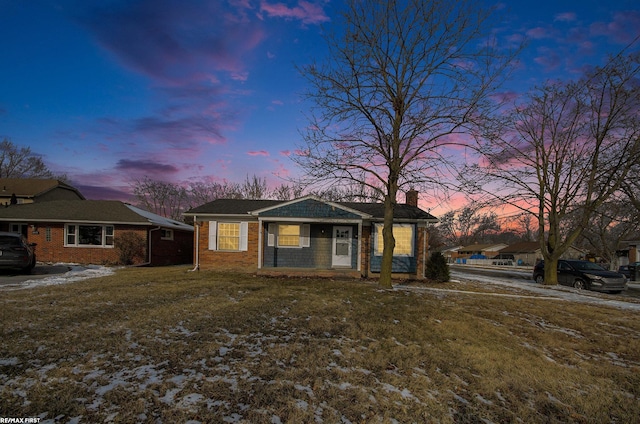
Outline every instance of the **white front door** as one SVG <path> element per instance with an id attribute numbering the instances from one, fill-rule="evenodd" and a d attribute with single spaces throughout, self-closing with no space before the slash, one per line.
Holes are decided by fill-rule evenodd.
<path id="1" fill-rule="evenodd" d="M 342 226 L 335 226 L 333 230 L 332 267 L 351 267 L 352 249 L 352 227 Z"/>

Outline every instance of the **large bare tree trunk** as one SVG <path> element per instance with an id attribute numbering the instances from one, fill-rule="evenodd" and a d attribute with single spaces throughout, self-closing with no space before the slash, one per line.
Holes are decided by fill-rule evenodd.
<path id="1" fill-rule="evenodd" d="M 395 246 L 395 240 L 393 236 L 393 231 L 394 211 L 396 203 L 395 198 L 397 191 L 392 194 L 385 196 L 384 228 L 383 226 L 383 240 L 384 244 L 379 282 L 380 287 L 392 288 L 392 277 L 393 253 Z"/>

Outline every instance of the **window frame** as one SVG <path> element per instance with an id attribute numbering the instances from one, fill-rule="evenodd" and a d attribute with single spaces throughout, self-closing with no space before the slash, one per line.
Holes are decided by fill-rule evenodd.
<path id="1" fill-rule="evenodd" d="M 115 230 L 115 226 L 112 224 L 65 224 L 64 231 L 64 247 L 95 248 L 114 248 Z M 81 231 L 81 227 L 100 227 L 100 244 L 80 244 L 79 242 Z"/>
<path id="2" fill-rule="evenodd" d="M 410 241 L 410 248 L 409 246 L 410 253 L 397 253 L 398 238 L 394 231 L 394 237 L 396 240 L 396 248 L 394 248 L 393 257 L 414 257 L 415 253 L 415 238 L 416 230 L 414 224 L 405 223 L 399 224 L 393 224 L 393 229 L 400 228 L 408 228 L 411 230 Z M 375 223 L 374 240 L 374 256 L 382 256 L 383 252 L 383 237 L 382 232 L 385 224 L 379 223 Z"/>
<path id="3" fill-rule="evenodd" d="M 310 239 L 310 224 L 306 223 L 290 222 L 277 222 L 275 223 L 269 223 L 267 227 L 267 246 L 272 247 L 286 249 L 297 249 L 310 247 L 311 244 Z M 290 244 L 280 244 L 280 226 L 298 226 L 298 245 Z M 286 235 L 286 237 L 290 237 L 290 235 Z"/>
<path id="4" fill-rule="evenodd" d="M 174 231 L 171 229 L 163 228 L 159 231 L 161 231 L 161 240 L 174 240 Z"/>
<path id="5" fill-rule="evenodd" d="M 248 250 L 248 221 L 209 221 L 208 245 L 207 249 L 211 251 L 230 252 L 244 252 Z M 221 225 L 238 224 L 238 249 L 220 249 L 220 235 L 219 226 Z M 222 237 L 231 237 L 229 236 L 223 235 Z"/>

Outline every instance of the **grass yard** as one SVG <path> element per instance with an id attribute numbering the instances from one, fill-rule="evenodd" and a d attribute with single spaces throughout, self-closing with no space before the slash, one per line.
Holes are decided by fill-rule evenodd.
<path id="1" fill-rule="evenodd" d="M 640 320 L 634 312 L 558 300 L 540 299 L 525 292 L 522 297 L 490 296 L 474 293 L 495 289 L 475 283 L 450 283 L 430 286 L 468 291 L 382 290 L 374 283 L 347 280 L 272 278 L 208 272 L 189 272 L 187 267 L 121 269 L 111 276 L 62 285 L 0 292 L 2 344 L 0 350 L 0 417 L 42 417 L 40 422 L 267 423 L 402 423 L 414 422 L 465 423 L 567 423 L 639 422 L 640 412 Z"/>

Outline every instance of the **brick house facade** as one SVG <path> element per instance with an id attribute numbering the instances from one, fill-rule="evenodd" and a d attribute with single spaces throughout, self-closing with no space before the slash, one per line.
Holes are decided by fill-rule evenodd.
<path id="1" fill-rule="evenodd" d="M 290 201 L 220 199 L 190 210 L 185 215 L 193 218 L 195 225 L 195 241 L 194 264 L 198 269 L 211 269 L 230 270 L 263 274 L 330 275 L 346 275 L 354 277 L 374 277 L 380 272 L 382 247 L 381 236 L 384 208 L 382 203 L 326 202 L 312 195 Z M 427 226 L 438 220 L 417 206 L 417 192 L 409 192 L 406 204 L 398 204 L 395 210 L 394 235 L 397 241 L 392 270 L 395 276 L 407 278 L 423 278 L 428 252 Z"/>
<path id="2" fill-rule="evenodd" d="M 126 258 L 127 263 L 157 265 L 188 264 L 193 261 L 193 227 L 183 223 L 156 215 L 119 201 L 83 200 L 55 200 L 46 202 L 12 205 L 0 209 L 0 231 L 20 232 L 25 235 L 30 243 L 36 243 L 36 257 L 39 262 L 95 264 L 111 265 L 123 263 L 119 242 L 124 243 L 126 233 L 134 233 L 141 242 L 142 250 L 135 256 Z"/>

